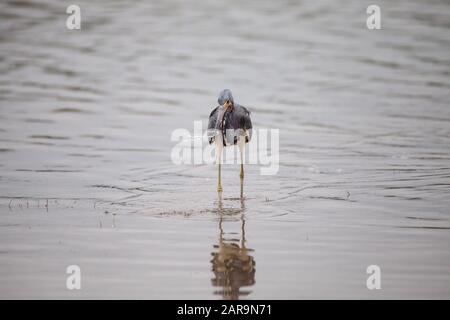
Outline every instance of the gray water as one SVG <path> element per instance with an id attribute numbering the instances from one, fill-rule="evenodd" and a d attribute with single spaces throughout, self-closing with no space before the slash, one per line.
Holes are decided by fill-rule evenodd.
<path id="1" fill-rule="evenodd" d="M 366 9 L 373 1 L 201 1 L 77 1 L 82 13 L 81 30 L 66 30 L 66 8 L 71 2 L 53 0 L 29 1 L 1 1 L 0 7 L 0 298 L 298 299 L 303 298 L 450 298 L 450 76 L 450 3 L 446 1 L 377 1 L 382 13 L 382 30 L 367 30 Z M 224 166 L 222 199 L 216 193 L 217 169 L 214 165 L 173 165 L 171 132 L 178 127 L 193 131 L 194 120 L 202 120 L 204 126 L 222 88 L 231 88 L 236 101 L 250 109 L 255 128 L 280 129 L 280 167 L 277 175 L 261 176 L 258 164 L 246 166 L 244 200 L 239 199 L 239 166 Z M 82 290 L 66 290 L 66 267 L 75 264 L 82 268 Z M 366 269 L 370 264 L 381 267 L 381 290 L 366 289 Z"/>

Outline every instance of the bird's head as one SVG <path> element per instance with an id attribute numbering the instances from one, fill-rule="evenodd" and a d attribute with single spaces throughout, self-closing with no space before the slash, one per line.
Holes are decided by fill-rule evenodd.
<path id="1" fill-rule="evenodd" d="M 224 106 L 225 110 L 228 110 L 229 108 L 233 108 L 234 104 L 233 96 L 232 95 L 231 90 L 227 89 L 225 89 L 221 91 L 219 95 L 218 100 L 219 105 Z"/>

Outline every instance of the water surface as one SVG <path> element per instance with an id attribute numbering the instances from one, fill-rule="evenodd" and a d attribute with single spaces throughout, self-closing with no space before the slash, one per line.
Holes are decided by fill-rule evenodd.
<path id="1" fill-rule="evenodd" d="M 450 4 L 445 1 L 378 1 L 382 11 L 382 30 L 368 30 L 365 24 L 368 1 L 348 1 L 344 4 L 331 1 L 211 1 L 199 3 L 192 1 L 78 1 L 82 11 L 81 31 L 66 30 L 66 3 L 54 0 L 38 1 L 7 1 L 0 4 L 0 298 L 133 298 L 174 299 L 423 298 L 450 298 L 450 218 L 449 213 L 450 161 Z M 246 166 L 245 199 L 239 200 L 239 167 L 226 165 L 223 172 L 224 195 L 219 199 L 216 192 L 216 168 L 212 165 L 176 165 L 171 162 L 171 132 L 179 127 L 193 131 L 194 120 L 202 120 L 204 125 L 221 89 L 231 88 L 237 101 L 251 110 L 254 127 L 280 129 L 280 169 L 276 176 L 262 176 L 257 165 Z M 66 290 L 66 266 L 77 263 L 82 269 L 82 291 Z M 382 290 L 366 289 L 366 267 L 373 264 L 382 267 Z"/>

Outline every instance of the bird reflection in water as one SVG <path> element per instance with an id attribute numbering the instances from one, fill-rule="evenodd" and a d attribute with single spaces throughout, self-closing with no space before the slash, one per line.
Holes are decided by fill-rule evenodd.
<path id="1" fill-rule="evenodd" d="M 255 281 L 255 263 L 254 259 L 250 254 L 253 250 L 246 247 L 245 226 L 245 208 L 244 199 L 235 199 L 240 201 L 241 207 L 237 209 L 235 208 L 224 208 L 221 196 L 219 196 L 218 205 L 217 209 L 219 218 L 219 240 L 212 253 L 212 269 L 214 276 L 211 280 L 213 287 L 221 287 L 221 289 L 215 291 L 214 294 L 220 295 L 227 300 L 236 300 L 240 297 L 247 296 L 252 292 L 249 290 L 241 290 L 241 287 L 246 287 L 254 285 Z M 229 227 L 237 222 L 240 222 L 240 238 L 232 238 L 236 233 L 224 231 L 225 227 Z"/>

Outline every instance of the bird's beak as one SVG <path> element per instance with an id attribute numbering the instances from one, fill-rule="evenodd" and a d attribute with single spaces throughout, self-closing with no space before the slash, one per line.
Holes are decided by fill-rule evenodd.
<path id="1" fill-rule="evenodd" d="M 227 110 L 232 107 L 232 103 L 228 100 L 224 103 L 224 107 L 226 111 Z"/>

